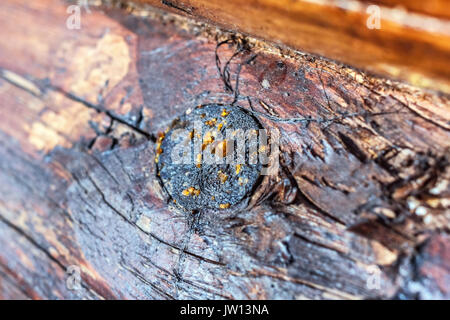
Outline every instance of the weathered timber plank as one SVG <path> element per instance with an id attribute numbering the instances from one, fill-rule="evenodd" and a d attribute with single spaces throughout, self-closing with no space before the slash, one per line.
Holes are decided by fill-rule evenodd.
<path id="1" fill-rule="evenodd" d="M 369 1 L 350 0 L 344 1 L 325 0 L 319 1 L 297 0 L 257 0 L 253 1 L 235 0 L 224 1 L 218 0 L 138 0 L 129 2 L 132 8 L 134 2 L 144 3 L 215 24 L 228 29 L 238 31 L 280 44 L 288 45 L 299 50 L 323 56 L 372 72 L 393 78 L 405 80 L 413 84 L 449 93 L 450 65 L 450 26 L 448 5 L 445 0 L 427 1 L 409 1 L 391 0 Z M 375 17 L 380 17 L 379 29 L 368 28 L 368 21 L 373 23 Z M 379 11 L 367 10 L 371 5 L 376 5 Z"/>
<path id="2" fill-rule="evenodd" d="M 233 96 L 226 92 L 216 69 L 214 52 L 218 40 L 231 35 L 175 17 L 146 11 L 128 15 L 124 10 L 102 7 L 83 14 L 81 30 L 66 29 L 66 2 L 31 2 L 17 0 L 0 3 L 0 36 L 13 39 L 0 44 L 0 99 L 2 114 L 0 125 L 0 289 L 1 298 L 117 298 L 172 299 L 338 298 L 449 297 L 449 252 L 448 229 L 449 165 L 449 98 L 378 78 L 310 56 L 279 52 L 256 40 L 245 38 L 249 50 L 230 64 L 234 76 L 238 62 L 257 52 L 255 62 L 242 68 L 239 105 L 248 109 L 248 95 L 256 111 L 276 114 L 279 118 L 340 116 L 344 113 L 367 112 L 359 117 L 351 117 L 325 125 L 281 122 L 259 117 L 265 127 L 279 129 L 281 134 L 281 168 L 276 176 L 266 177 L 255 192 L 243 205 L 226 211 L 205 211 L 199 216 L 196 230 L 188 231 L 193 218 L 170 203 L 155 177 L 155 137 L 182 113 L 198 104 L 233 101 Z M 80 290 L 68 290 L 66 267 L 79 265 L 83 281 Z M 219 55 L 224 62 L 236 51 L 236 45 L 220 47 Z M 374 290 L 366 285 L 375 270 L 380 272 L 380 288 Z M 394 112 L 387 115 L 369 116 L 374 112 Z"/>

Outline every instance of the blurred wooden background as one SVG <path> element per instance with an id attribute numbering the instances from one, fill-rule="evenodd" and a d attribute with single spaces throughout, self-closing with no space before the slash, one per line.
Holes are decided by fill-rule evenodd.
<path id="1" fill-rule="evenodd" d="M 249 1 L 239 0 L 139 0 L 146 3 L 222 26 L 227 29 L 240 31 L 279 44 L 283 44 L 305 52 L 316 54 L 348 64 L 354 67 L 396 79 L 405 80 L 412 84 L 445 92 L 450 94 L 450 15 L 449 2 L 445 0 L 422 1 L 418 0 L 376 0 L 372 1 L 360 0 L 337 1 L 333 0 L 253 0 Z"/>

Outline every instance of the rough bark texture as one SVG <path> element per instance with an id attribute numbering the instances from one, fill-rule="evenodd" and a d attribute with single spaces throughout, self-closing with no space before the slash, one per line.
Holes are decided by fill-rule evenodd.
<path id="1" fill-rule="evenodd" d="M 218 42 L 231 35 L 162 13 L 136 11 L 132 14 L 116 8 L 90 8 L 92 13 L 82 12 L 81 30 L 66 29 L 66 2 L 11 0 L 0 2 L 0 104 L 0 298 L 28 298 L 255 299 L 280 299 L 439 298 L 450 298 L 449 184 L 450 110 L 448 97 L 366 75 L 329 61 L 276 48 L 251 39 L 236 40 L 250 48 L 230 63 L 233 79 L 239 62 L 257 53 L 255 61 L 241 68 L 239 105 L 249 109 L 249 98 L 255 111 L 273 115 L 272 119 L 262 116 L 258 118 L 266 128 L 277 128 L 281 134 L 281 166 L 277 175 L 265 177 L 255 192 L 239 206 L 192 215 L 172 205 L 155 175 L 155 137 L 178 116 L 199 104 L 232 102 L 233 96 L 226 91 L 217 71 L 214 52 Z M 79 290 L 69 290 L 66 284 L 68 266 L 81 267 L 82 285 Z M 315 119 L 338 117 L 332 122 L 276 121 L 309 116 Z M 222 63 L 232 56 L 238 47 L 232 45 L 219 48 Z"/>

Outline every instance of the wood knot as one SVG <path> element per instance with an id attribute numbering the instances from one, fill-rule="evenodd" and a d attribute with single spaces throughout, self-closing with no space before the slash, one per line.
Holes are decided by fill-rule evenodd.
<path id="1" fill-rule="evenodd" d="M 177 205 L 189 210 L 199 210 L 207 208 L 218 209 L 226 209 L 238 203 L 245 197 L 250 195 L 261 173 L 262 165 L 257 157 L 253 153 L 258 152 L 258 133 L 261 126 L 255 118 L 244 110 L 236 106 L 226 106 L 214 104 L 199 106 L 179 117 L 165 133 L 160 135 L 157 142 L 155 160 L 157 167 L 157 174 L 164 188 L 169 194 Z"/>

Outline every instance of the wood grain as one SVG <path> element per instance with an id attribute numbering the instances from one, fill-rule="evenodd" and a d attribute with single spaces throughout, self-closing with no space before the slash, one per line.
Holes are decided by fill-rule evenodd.
<path id="1" fill-rule="evenodd" d="M 400 79 L 419 86 L 450 93 L 450 26 L 448 4 L 445 0 L 423 1 L 401 1 L 397 0 L 363 1 L 348 0 L 344 1 L 324 0 L 316 1 L 296 0 L 255 0 L 251 1 L 233 0 L 228 1 L 214 0 L 142 0 L 138 1 L 215 24 L 230 30 L 238 31 L 270 41 L 280 45 L 286 45 L 304 52 L 317 54 L 368 71 L 396 79 Z M 380 29 L 371 29 L 366 26 L 370 16 L 366 9 L 372 4 L 378 5 L 380 12 Z"/>
<path id="2" fill-rule="evenodd" d="M 0 37 L 11 39 L 0 44 L 0 243 L 0 297 L 4 299 L 117 299 L 302 299 L 449 298 L 449 152 L 450 142 L 448 98 L 384 79 L 379 79 L 310 55 L 287 56 L 268 46 L 252 46 L 230 63 L 234 81 L 238 63 L 257 53 L 254 63 L 242 66 L 239 105 L 250 111 L 247 95 L 255 110 L 285 119 L 302 117 L 327 118 L 353 113 L 362 114 L 325 124 L 275 121 L 259 116 L 263 126 L 281 131 L 280 171 L 265 178 L 252 195 L 239 206 L 223 211 L 204 211 L 196 218 L 173 205 L 157 181 L 154 161 L 156 136 L 181 114 L 199 104 L 232 102 L 233 98 L 218 75 L 214 53 L 218 39 L 231 36 L 182 18 L 152 11 L 130 12 L 107 6 L 91 7 L 91 13 L 83 12 L 81 30 L 66 29 L 67 2 L 8 0 L 0 3 Z M 69 290 L 67 267 L 80 267 L 83 285 L 77 290 Z M 225 61 L 238 49 L 234 44 L 219 48 L 220 60 Z M 367 286 L 374 274 L 379 275 L 379 287 Z M 254 44 L 259 41 L 236 35 L 241 43 Z"/>
<path id="3" fill-rule="evenodd" d="M 362 0 L 362 2 L 373 4 L 379 4 L 386 5 L 390 7 L 404 8 L 410 11 L 419 13 L 423 13 L 432 16 L 450 18 L 450 11 L 448 8 L 448 2 L 444 0 L 430 0 L 426 1 L 414 0 L 376 0 L 370 1 Z"/>

